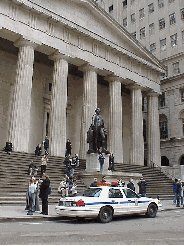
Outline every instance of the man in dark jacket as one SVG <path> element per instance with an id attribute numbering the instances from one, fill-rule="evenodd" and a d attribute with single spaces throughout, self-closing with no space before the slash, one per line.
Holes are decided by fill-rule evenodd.
<path id="1" fill-rule="evenodd" d="M 135 191 L 135 186 L 133 182 L 133 181 L 132 177 L 127 185 L 127 188 L 129 188 L 134 191 Z"/>
<path id="2" fill-rule="evenodd" d="M 6 145 L 3 149 L 6 153 L 10 155 L 12 151 L 13 146 L 10 140 L 10 138 L 6 143 Z"/>
<path id="3" fill-rule="evenodd" d="M 40 188 L 40 194 L 39 196 L 42 200 L 42 210 L 41 214 L 46 215 L 48 215 L 48 199 L 49 189 L 50 181 L 48 177 L 48 175 L 44 174 L 43 175 L 43 181 L 41 181 Z"/>
<path id="4" fill-rule="evenodd" d="M 65 157 L 67 154 L 71 155 L 71 151 L 72 147 L 71 142 L 68 138 L 67 140 L 66 145 L 66 150 Z"/>
<path id="5" fill-rule="evenodd" d="M 139 189 L 139 194 L 143 197 L 147 196 L 146 195 L 146 188 L 147 184 L 145 180 L 144 180 L 142 177 L 138 183 Z"/>
<path id="6" fill-rule="evenodd" d="M 43 140 L 43 144 L 45 153 L 45 155 L 48 155 L 49 154 L 47 150 L 49 147 L 49 140 L 46 135 L 44 142 Z"/>
<path id="7" fill-rule="evenodd" d="M 68 154 L 67 154 L 63 162 L 64 163 L 66 168 L 65 169 L 65 174 L 69 177 L 70 177 L 71 163 L 70 155 Z"/>
<path id="8" fill-rule="evenodd" d="M 94 181 L 91 183 L 90 187 L 97 187 L 98 181 L 97 183 L 97 178 L 94 178 Z"/>
<path id="9" fill-rule="evenodd" d="M 180 207 L 181 192 L 182 188 L 181 185 L 181 181 L 179 178 L 178 181 L 176 183 L 176 188 L 177 202 L 176 207 Z"/>

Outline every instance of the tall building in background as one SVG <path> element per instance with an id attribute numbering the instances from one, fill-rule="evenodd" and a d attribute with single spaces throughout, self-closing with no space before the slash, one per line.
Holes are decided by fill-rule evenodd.
<path id="1" fill-rule="evenodd" d="M 162 167 L 175 177 L 180 177 L 184 179 L 183 171 L 184 165 L 184 1 L 182 0 L 98 0 L 96 2 L 134 36 L 139 41 L 154 55 L 157 57 L 166 68 L 167 74 L 161 78 L 161 91 L 162 93 L 159 98 L 159 118 L 160 132 L 161 154 L 161 163 Z M 144 100 L 144 106 L 143 110 L 144 118 L 144 129 L 145 151 L 146 153 L 146 145 L 147 141 L 146 137 L 147 115 L 146 100 Z M 146 163 L 146 154 L 145 152 L 145 165 Z"/>

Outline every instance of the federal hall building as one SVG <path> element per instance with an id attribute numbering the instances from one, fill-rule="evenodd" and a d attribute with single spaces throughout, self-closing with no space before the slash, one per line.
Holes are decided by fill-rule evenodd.
<path id="1" fill-rule="evenodd" d="M 107 136 L 107 149 L 114 154 L 116 163 L 123 163 L 141 165 L 145 164 L 144 147 L 144 134 L 146 134 L 147 147 L 146 161 L 148 167 L 154 163 L 160 166 L 161 162 L 158 99 L 161 94 L 160 80 L 165 74 L 165 68 L 155 56 L 136 39 L 116 20 L 95 1 L 91 0 L 0 0 L 0 7 L 0 122 L 1 150 L 8 139 L 13 143 L 14 151 L 34 153 L 35 147 L 44 140 L 46 134 L 50 142 L 49 155 L 65 157 L 66 140 L 70 138 L 72 145 L 72 153 L 78 153 L 80 158 L 85 159 L 88 148 L 87 139 L 87 132 L 92 122 L 92 117 L 97 107 L 101 109 L 101 114 L 104 120 Z M 146 98 L 147 110 L 147 124 L 146 133 L 143 130 L 143 98 Z"/>

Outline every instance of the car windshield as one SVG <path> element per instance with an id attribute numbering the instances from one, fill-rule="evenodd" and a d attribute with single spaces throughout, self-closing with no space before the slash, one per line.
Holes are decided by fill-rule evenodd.
<path id="1" fill-rule="evenodd" d="M 99 197 L 102 189 L 100 188 L 89 188 L 87 189 L 78 195 L 79 196 L 94 197 Z"/>

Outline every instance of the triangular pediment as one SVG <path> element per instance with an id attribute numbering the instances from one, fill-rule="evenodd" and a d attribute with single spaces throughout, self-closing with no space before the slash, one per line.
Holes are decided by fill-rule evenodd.
<path id="1" fill-rule="evenodd" d="M 125 53 L 129 53 L 142 59 L 152 64 L 162 70 L 164 70 L 162 66 L 156 57 L 155 57 L 137 40 L 123 27 L 118 23 L 105 11 L 98 6 L 94 1 L 88 0 L 54 0 L 52 1 L 38 0 L 34 2 L 36 2 L 45 8 L 62 17 L 64 22 L 66 20 L 66 28 L 68 24 L 74 30 L 76 26 L 81 32 L 83 34 L 87 36 L 89 35 L 95 40 L 102 42 L 106 42 L 107 45 L 113 49 L 124 50 Z"/>

